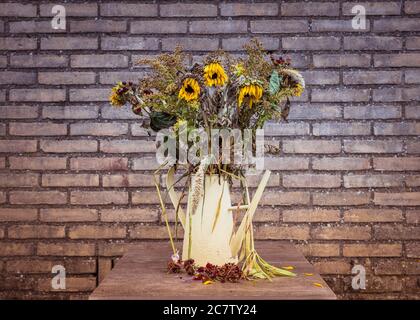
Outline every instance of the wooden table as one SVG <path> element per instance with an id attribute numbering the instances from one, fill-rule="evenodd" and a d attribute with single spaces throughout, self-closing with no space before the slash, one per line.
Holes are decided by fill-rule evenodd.
<path id="1" fill-rule="evenodd" d="M 313 267 L 293 245 L 289 243 L 269 241 L 256 242 L 256 249 L 265 260 L 277 266 L 293 266 L 297 277 L 276 277 L 272 282 L 265 280 L 247 281 L 245 280 L 239 283 L 214 283 L 206 286 L 199 281 L 193 281 L 187 274 L 166 274 L 166 265 L 171 253 L 169 243 L 155 242 L 147 242 L 130 246 L 127 252 L 89 297 L 90 300 L 128 299 L 145 300 L 165 299 L 176 300 L 213 299 L 211 300 L 236 299 L 336 299 L 335 295 Z M 315 285 L 314 283 L 322 284 L 322 287 Z M 305 275 L 305 273 L 314 275 Z"/>

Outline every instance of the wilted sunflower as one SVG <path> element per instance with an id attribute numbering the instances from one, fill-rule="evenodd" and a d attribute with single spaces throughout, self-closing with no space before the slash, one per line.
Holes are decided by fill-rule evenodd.
<path id="1" fill-rule="evenodd" d="M 197 80 L 193 78 L 186 78 L 183 82 L 181 88 L 179 92 L 178 97 L 187 101 L 192 101 L 198 99 L 198 98 L 200 94 L 200 88 L 199 84 Z"/>
<path id="2" fill-rule="evenodd" d="M 252 107 L 253 103 L 254 103 L 261 99 L 263 90 L 261 86 L 257 84 L 252 84 L 241 87 L 239 94 L 238 101 L 238 104 L 239 108 L 242 104 L 245 98 L 249 98 L 249 107 Z"/>
<path id="3" fill-rule="evenodd" d="M 223 68 L 219 63 L 215 62 L 209 64 L 204 67 L 204 76 L 205 82 L 207 86 L 223 86 L 226 82 L 228 79 L 228 77 L 225 72 Z"/>
<path id="4" fill-rule="evenodd" d="M 127 101 L 127 94 L 132 86 L 133 84 L 130 82 L 118 82 L 112 89 L 112 93 L 109 97 L 110 104 L 116 107 L 120 107 L 124 105 Z"/>

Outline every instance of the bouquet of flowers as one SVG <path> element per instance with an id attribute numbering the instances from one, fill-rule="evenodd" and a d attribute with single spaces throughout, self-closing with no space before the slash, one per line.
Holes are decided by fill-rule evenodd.
<path id="1" fill-rule="evenodd" d="M 150 72 L 136 84 L 129 82 L 119 82 L 112 90 L 110 101 L 113 106 L 120 107 L 130 103 L 133 112 L 147 120 L 142 122 L 144 126 L 154 131 L 168 130 L 174 137 L 191 136 L 184 144 L 178 142 L 175 146 L 176 154 L 173 161 L 163 163 L 156 173 L 165 165 L 169 168 L 166 187 L 176 210 L 176 217 L 185 230 L 184 236 L 183 257 L 187 260 L 193 259 L 202 265 L 208 263 L 243 263 L 242 270 L 247 277 L 270 278 L 276 275 L 294 275 L 290 272 L 271 266 L 259 257 L 253 246 L 252 225 L 252 217 L 269 176 L 267 171 L 253 200 L 250 200 L 245 177 L 246 165 L 229 161 L 217 154 L 195 154 L 197 161 L 181 161 L 180 152 L 183 147 L 190 147 L 199 137 L 205 146 L 210 148 L 227 146 L 218 139 L 202 139 L 203 135 L 211 136 L 211 132 L 216 129 L 235 129 L 241 131 L 250 130 L 251 150 L 256 150 L 255 134 L 268 120 L 286 120 L 289 112 L 291 97 L 300 96 L 305 88 L 305 82 L 301 74 L 290 66 L 291 62 L 266 51 L 257 40 L 252 40 L 245 48 L 247 54 L 243 57 L 233 57 L 221 50 L 208 54 L 201 63 L 196 63 L 189 67 L 186 62 L 191 58 L 178 47 L 173 53 L 163 54 L 154 59 L 144 59 L 138 62 L 151 66 Z M 174 173 L 181 168 L 184 169 L 181 179 L 185 176 L 189 189 L 187 214 L 180 204 L 185 191 L 180 195 L 175 192 Z M 244 205 L 232 207 L 230 203 L 229 186 L 233 179 L 240 180 L 244 196 Z M 235 233 L 234 228 L 232 213 L 236 210 L 246 210 L 245 217 Z M 174 254 L 174 263 L 177 264 L 178 254 L 172 239 L 171 230 L 168 224 L 163 200 L 161 199 L 162 211 L 166 222 Z M 229 138 L 226 144 L 233 146 L 236 142 Z M 160 198 L 161 192 L 157 183 L 157 191 Z M 278 152 L 270 147 L 268 152 Z M 229 153 L 229 160 L 235 155 Z M 201 131 L 193 135 L 199 127 Z"/>

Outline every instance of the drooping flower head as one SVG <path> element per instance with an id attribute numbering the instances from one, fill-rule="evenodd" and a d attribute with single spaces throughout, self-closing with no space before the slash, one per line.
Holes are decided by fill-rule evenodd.
<path id="1" fill-rule="evenodd" d="M 215 62 L 209 64 L 204 67 L 204 76 L 205 82 L 207 86 L 223 86 L 226 82 L 228 80 L 228 76 L 226 74 L 224 69 L 219 63 Z"/>
<path id="2" fill-rule="evenodd" d="M 263 89 L 260 85 L 256 84 L 250 84 L 244 86 L 240 88 L 238 100 L 238 106 L 240 107 L 246 99 L 247 99 L 249 103 L 249 107 L 252 107 L 253 104 L 261 99 L 263 91 Z"/>
<path id="3" fill-rule="evenodd" d="M 179 98 L 182 99 L 186 100 L 188 102 L 195 100 L 197 100 L 200 94 L 200 87 L 198 82 L 196 79 L 188 77 L 182 82 L 182 85 L 178 95 Z"/>
<path id="4" fill-rule="evenodd" d="M 127 95 L 132 88 L 133 85 L 132 82 L 118 82 L 112 89 L 112 93 L 109 97 L 109 100 L 112 106 L 116 107 L 120 107 L 124 105 L 128 100 L 128 95 Z"/>

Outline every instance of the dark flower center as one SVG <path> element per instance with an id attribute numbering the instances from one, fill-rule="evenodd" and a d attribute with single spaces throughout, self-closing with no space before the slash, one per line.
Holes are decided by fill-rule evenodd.
<path id="1" fill-rule="evenodd" d="M 194 93 L 194 90 L 189 84 L 185 89 L 186 92 L 189 93 Z"/>
<path id="2" fill-rule="evenodd" d="M 217 79 L 218 76 L 217 73 L 213 73 L 211 77 L 213 79 Z"/>

